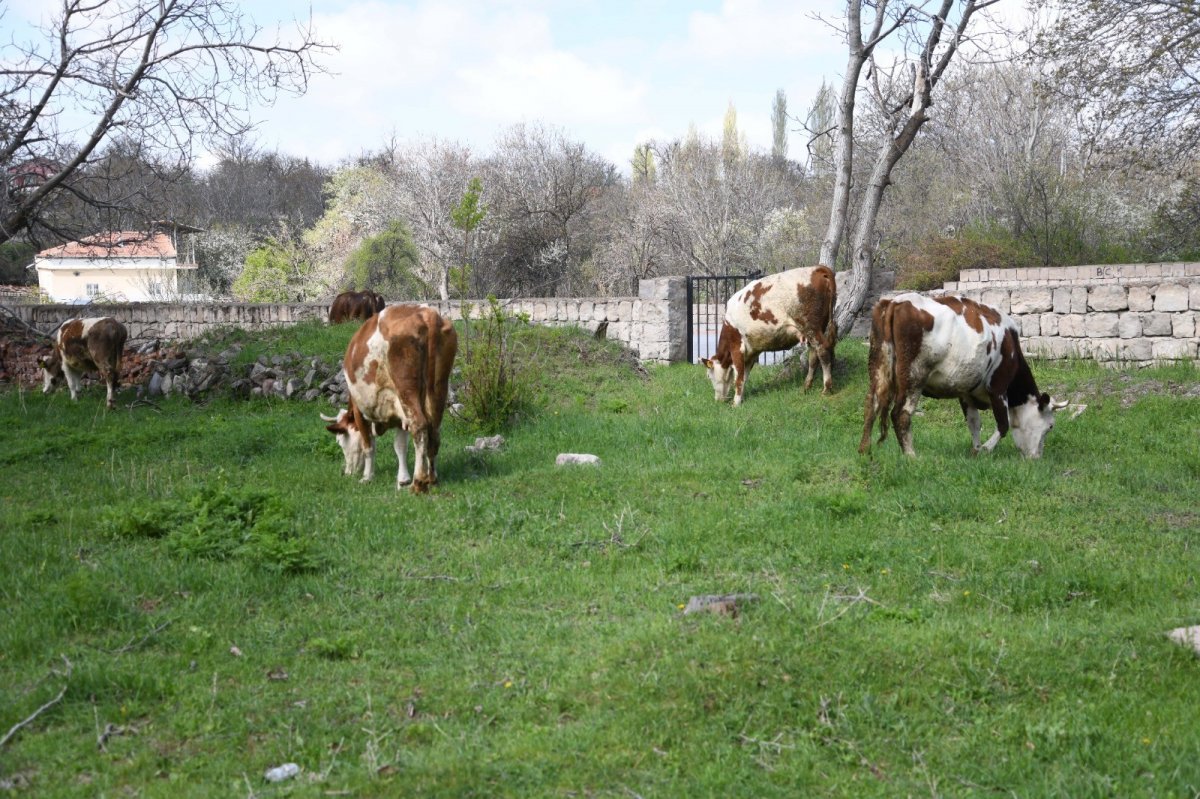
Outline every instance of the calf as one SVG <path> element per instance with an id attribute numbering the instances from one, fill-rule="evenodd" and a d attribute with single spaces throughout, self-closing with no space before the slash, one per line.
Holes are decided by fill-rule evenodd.
<path id="1" fill-rule="evenodd" d="M 761 352 L 789 349 L 799 343 L 808 343 L 808 370 L 803 389 L 811 388 L 817 359 L 821 362 L 824 384 L 822 393 L 828 394 L 832 388 L 831 372 L 837 333 L 833 313 L 836 302 L 836 282 L 832 270 L 825 266 L 798 268 L 767 276 L 749 283 L 728 300 L 723 324 L 714 357 L 702 359 L 718 401 L 724 401 L 733 385 L 735 406 L 742 404 L 745 378 Z"/>
<path id="2" fill-rule="evenodd" d="M 412 493 L 421 493 L 437 482 L 436 459 L 440 445 L 440 427 L 446 404 L 449 378 L 457 348 L 457 335 L 452 325 L 429 306 L 391 305 L 369 318 L 353 336 L 347 348 L 343 366 L 350 394 L 349 407 L 331 418 L 322 415 L 330 432 L 334 433 L 345 457 L 345 474 L 355 474 L 361 467 L 363 483 L 373 479 L 376 436 L 390 428 L 398 428 L 394 446 L 399 462 L 397 489 L 411 482 Z M 416 446 L 414 473 L 410 476 L 406 461 L 409 436 Z"/>
<path id="3" fill-rule="evenodd" d="M 347 291 L 337 295 L 330 307 L 329 320 L 331 324 L 336 324 L 351 320 L 358 319 L 364 321 L 382 310 L 385 306 L 384 298 L 380 294 L 370 291 Z"/>
<path id="4" fill-rule="evenodd" d="M 1046 434 L 1055 424 L 1055 412 L 1068 405 L 1040 392 L 1021 350 L 1017 328 L 1011 318 L 989 306 L 953 294 L 930 298 L 913 292 L 879 301 L 873 308 L 869 360 L 870 386 L 864 406 L 865 423 L 859 449 L 862 454 L 870 449 L 870 430 L 878 415 L 881 442 L 886 439 L 889 412 L 900 447 L 907 455 L 914 455 L 910 423 L 920 396 L 959 399 L 972 437 L 972 453 L 980 451 L 980 410 L 991 407 L 997 429 L 981 448 L 990 452 L 1012 426 L 1014 443 L 1025 457 L 1040 458 Z"/>
<path id="5" fill-rule="evenodd" d="M 40 356 L 37 361 L 44 373 L 43 393 L 50 393 L 66 379 L 72 401 L 77 399 L 83 374 L 90 371 L 97 372 L 107 385 L 107 408 L 114 408 L 120 372 L 120 363 L 128 331 L 121 323 L 110 317 L 70 319 L 62 323 L 53 335 L 53 350 L 47 355 Z"/>

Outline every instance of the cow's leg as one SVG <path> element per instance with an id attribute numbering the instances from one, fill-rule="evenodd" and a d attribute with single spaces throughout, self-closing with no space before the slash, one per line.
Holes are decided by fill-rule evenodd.
<path id="1" fill-rule="evenodd" d="M 891 420 L 899 443 L 903 452 L 910 456 L 915 456 L 915 451 L 912 444 L 911 417 L 917 406 L 920 396 L 920 391 L 909 389 L 904 391 L 897 391 L 898 399 L 893 406 L 891 414 Z"/>
<path id="2" fill-rule="evenodd" d="M 368 423 L 364 428 L 362 436 L 363 440 L 362 454 L 363 462 L 363 476 L 360 481 L 364 483 L 373 480 L 374 470 L 376 439 L 372 425 Z"/>
<path id="3" fill-rule="evenodd" d="M 412 481 L 412 477 L 409 471 L 407 463 L 407 455 L 409 439 L 409 434 L 403 427 L 397 428 L 396 437 L 394 443 L 394 448 L 398 461 L 398 470 L 396 486 L 398 490 L 404 486 L 409 485 Z"/>
<path id="4" fill-rule="evenodd" d="M 807 371 L 803 387 L 803 389 L 806 393 L 811 387 L 818 358 L 815 347 L 815 342 L 810 342 L 807 351 Z"/>
<path id="5" fill-rule="evenodd" d="M 996 430 L 982 446 L 982 450 L 988 452 L 992 451 L 1009 429 L 1009 421 L 1007 401 L 1005 396 L 1001 394 L 991 394 L 991 405 L 996 424 Z"/>
<path id="6" fill-rule="evenodd" d="M 822 395 L 829 395 L 832 391 L 832 355 L 829 346 L 821 344 L 818 348 L 816 353 L 821 365 L 823 378 L 823 386 Z M 810 380 L 813 371 L 811 355 L 809 368 Z"/>
<path id="7" fill-rule="evenodd" d="M 82 374 L 76 371 L 64 361 L 62 367 L 69 390 L 71 399 L 76 401 L 81 387 Z"/>
<path id="8" fill-rule="evenodd" d="M 424 493 L 429 490 L 433 482 L 432 475 L 432 468 L 429 456 L 430 444 L 430 427 L 422 418 L 421 423 L 412 425 L 411 433 L 414 443 L 415 454 L 414 465 L 414 474 L 410 490 L 415 494 Z"/>
<path id="9" fill-rule="evenodd" d="M 980 440 L 981 421 L 978 409 L 964 400 L 960 400 L 960 404 L 962 408 L 967 425 L 972 437 L 972 454 L 977 454 L 980 449 Z"/>
<path id="10" fill-rule="evenodd" d="M 744 385 L 749 372 L 757 357 L 746 358 L 739 348 L 733 352 L 732 362 L 735 373 L 735 391 L 733 405 L 738 406 L 742 403 L 743 399 Z"/>
<path id="11" fill-rule="evenodd" d="M 107 408 L 111 409 L 115 408 L 115 396 L 118 388 L 119 374 L 119 364 L 109 364 L 106 369 L 101 370 L 101 375 L 105 381 L 107 388 L 107 397 L 106 404 Z"/>

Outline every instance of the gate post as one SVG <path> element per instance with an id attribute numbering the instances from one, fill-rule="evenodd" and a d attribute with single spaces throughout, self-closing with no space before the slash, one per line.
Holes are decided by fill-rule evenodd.
<path id="1" fill-rule="evenodd" d="M 636 339 L 640 360 L 662 363 L 683 362 L 687 356 L 687 280 L 683 277 L 664 277 L 639 280 L 638 300 L 635 304 L 634 320 L 640 333 Z"/>

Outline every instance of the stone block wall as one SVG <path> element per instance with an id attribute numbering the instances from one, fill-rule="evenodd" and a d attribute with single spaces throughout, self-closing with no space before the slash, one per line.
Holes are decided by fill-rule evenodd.
<path id="1" fill-rule="evenodd" d="M 617 340 L 633 349 L 643 361 L 657 363 L 681 362 L 686 356 L 686 279 L 670 277 L 641 281 L 637 297 L 603 298 L 543 298 L 499 300 L 507 312 L 527 315 L 533 324 L 576 325 L 594 333 L 603 328 L 605 338 Z M 135 346 L 153 340 L 188 341 L 220 327 L 256 330 L 293 324 L 306 319 L 328 319 L 329 303 L 263 304 L 231 303 L 130 303 L 87 306 L 45 304 L 12 306 L 20 319 L 48 333 L 64 320 L 76 316 L 110 315 L 125 324 L 130 333 L 130 344 Z M 461 319 L 463 302 L 429 302 L 450 318 Z M 472 301 L 472 316 L 479 316 L 488 306 L 487 301 Z"/>
<path id="2" fill-rule="evenodd" d="M 1033 268 L 1009 270 L 964 270 L 959 281 L 944 284 L 945 291 L 954 291 L 1009 313 L 1020 326 L 1025 352 L 1038 357 L 1054 359 L 1082 357 L 1116 365 L 1143 365 L 1172 360 L 1195 360 L 1200 354 L 1200 263 L 1173 263 Z"/>

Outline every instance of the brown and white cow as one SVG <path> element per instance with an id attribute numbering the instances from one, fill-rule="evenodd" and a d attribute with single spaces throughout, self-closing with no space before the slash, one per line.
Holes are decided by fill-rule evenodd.
<path id="1" fill-rule="evenodd" d="M 717 401 L 724 401 L 734 386 L 734 406 L 742 404 L 745 380 L 759 353 L 789 349 L 799 343 L 808 343 L 808 370 L 804 385 L 805 391 L 811 387 L 816 363 L 819 358 L 823 373 L 823 394 L 832 390 L 831 370 L 836 342 L 836 326 L 833 315 L 837 292 L 834 272 L 824 265 L 794 269 L 766 276 L 746 285 L 728 300 L 724 320 L 714 356 L 701 361 L 713 386 Z"/>
<path id="2" fill-rule="evenodd" d="M 878 301 L 872 312 L 869 363 L 870 386 L 865 403 L 865 422 L 859 452 L 866 453 L 870 447 L 870 433 L 875 417 L 879 416 L 880 442 L 886 439 L 889 413 L 902 452 L 913 456 L 911 417 L 922 394 L 934 398 L 958 398 L 972 437 L 972 453 L 980 451 L 980 410 L 991 408 L 997 429 L 981 448 L 990 452 L 1011 427 L 1015 446 L 1028 458 L 1040 458 L 1047 432 L 1055 425 L 1055 412 L 1068 405 L 1040 392 L 1021 350 L 1017 326 L 1010 317 L 987 305 L 954 295 L 928 297 L 913 292 Z"/>
<path id="3" fill-rule="evenodd" d="M 337 295 L 330 307 L 329 320 L 331 324 L 336 324 L 354 319 L 365 320 L 382 310 L 385 306 L 385 301 L 382 295 L 371 291 L 346 291 Z"/>
<path id="4" fill-rule="evenodd" d="M 449 378 L 457 348 L 457 335 L 451 323 L 428 306 L 391 305 L 369 318 L 353 336 L 347 348 L 343 366 L 349 390 L 349 406 L 334 417 L 322 416 L 344 452 L 346 474 L 355 474 L 361 467 L 365 483 L 374 477 L 375 436 L 390 428 L 398 428 L 394 446 L 399 462 L 397 489 L 411 482 L 413 493 L 422 493 L 437 481 L 436 458 L 440 445 L 440 427 L 446 404 Z M 414 474 L 410 476 L 406 460 L 410 434 L 416 447 Z"/>
<path id="5" fill-rule="evenodd" d="M 128 331 L 121 323 L 110 317 L 73 318 L 62 323 L 53 335 L 53 350 L 47 355 L 40 356 L 37 361 L 43 372 L 43 393 L 50 393 L 66 379 L 72 401 L 76 400 L 81 386 L 83 374 L 90 371 L 97 372 L 107 385 L 107 408 L 113 408 L 120 375 L 120 363 Z"/>

